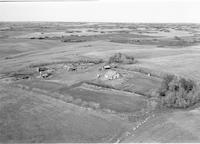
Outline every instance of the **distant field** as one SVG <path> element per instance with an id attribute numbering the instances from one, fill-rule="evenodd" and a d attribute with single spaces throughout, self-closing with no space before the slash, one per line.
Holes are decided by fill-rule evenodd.
<path id="1" fill-rule="evenodd" d="M 146 60 L 145 59 L 143 64 L 140 64 L 145 67 L 157 70 L 159 69 L 165 72 L 173 73 L 184 76 L 185 77 L 191 78 L 195 80 L 200 80 L 199 73 L 200 71 L 199 66 L 200 66 L 199 62 L 199 58 L 200 54 L 198 49 L 196 47 L 196 49 L 192 51 L 192 49 L 190 53 L 187 53 L 173 56 L 169 56 L 157 58 L 153 58 Z"/>

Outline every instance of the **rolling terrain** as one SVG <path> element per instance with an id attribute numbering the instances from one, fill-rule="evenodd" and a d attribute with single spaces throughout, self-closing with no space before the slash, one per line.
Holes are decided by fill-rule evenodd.
<path id="1" fill-rule="evenodd" d="M 96 143 L 105 142 L 117 143 L 124 142 L 200 142 L 199 129 L 200 110 L 198 101 L 194 106 L 183 109 L 172 108 L 161 105 L 157 94 L 166 75 L 171 74 L 190 79 L 199 84 L 200 78 L 199 74 L 200 72 L 200 25 L 194 24 L 139 24 L 107 23 L 30 23 L 2 23 L 0 25 L 0 142 L 12 142 L 45 143 L 92 142 Z M 121 61 L 109 63 L 113 55 L 117 57 L 122 55 L 122 58 L 130 60 L 127 62 Z"/>

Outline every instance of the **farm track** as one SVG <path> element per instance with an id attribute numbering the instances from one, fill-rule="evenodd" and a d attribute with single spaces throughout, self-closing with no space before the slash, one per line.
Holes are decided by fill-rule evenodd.
<path id="1" fill-rule="evenodd" d="M 155 114 L 152 114 L 148 115 L 145 119 L 138 122 L 137 122 L 136 126 L 133 127 L 131 131 L 129 131 L 125 132 L 125 136 L 119 139 L 116 139 L 118 140 L 114 143 L 123 143 L 123 141 L 129 137 L 134 137 L 135 132 L 136 134 L 137 129 L 139 129 L 141 127 L 150 120 L 150 119 L 155 117 Z"/>

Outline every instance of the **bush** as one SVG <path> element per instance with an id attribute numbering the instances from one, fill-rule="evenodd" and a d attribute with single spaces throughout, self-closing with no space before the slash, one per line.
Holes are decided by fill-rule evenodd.
<path id="1" fill-rule="evenodd" d="M 162 104 L 168 106 L 168 107 L 181 108 L 186 108 L 195 104 L 200 101 L 200 91 L 199 87 L 194 81 L 185 79 L 186 78 L 179 78 L 175 76 L 171 75 L 167 75 L 169 76 L 165 77 L 161 85 L 161 87 L 159 90 L 159 95 L 161 99 Z"/>
<path id="2" fill-rule="evenodd" d="M 118 63 L 131 64 L 135 63 L 135 58 L 131 56 L 128 56 L 124 54 L 120 53 L 117 53 L 115 54 L 109 58 L 108 62 L 109 64 L 114 63 Z"/>

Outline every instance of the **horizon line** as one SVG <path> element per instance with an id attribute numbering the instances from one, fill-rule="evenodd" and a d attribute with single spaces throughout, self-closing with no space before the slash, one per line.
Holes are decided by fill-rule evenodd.
<path id="1" fill-rule="evenodd" d="M 82 2 L 86 1 L 89 2 L 87 1 L 92 1 L 90 2 L 95 1 L 100 1 L 98 0 L 0 0 L 0 2 L 6 2 L 4 3 L 11 2 L 73 2 L 71 1 L 76 2 L 77 2 L 84 1 Z"/>
<path id="2" fill-rule="evenodd" d="M 98 22 L 92 21 L 94 22 L 90 21 L 0 21 L 0 23 L 117 23 L 132 24 L 130 23 L 135 24 L 200 24 L 200 22 L 112 22 L 106 21 L 108 22 L 104 21 L 106 22 Z"/>

